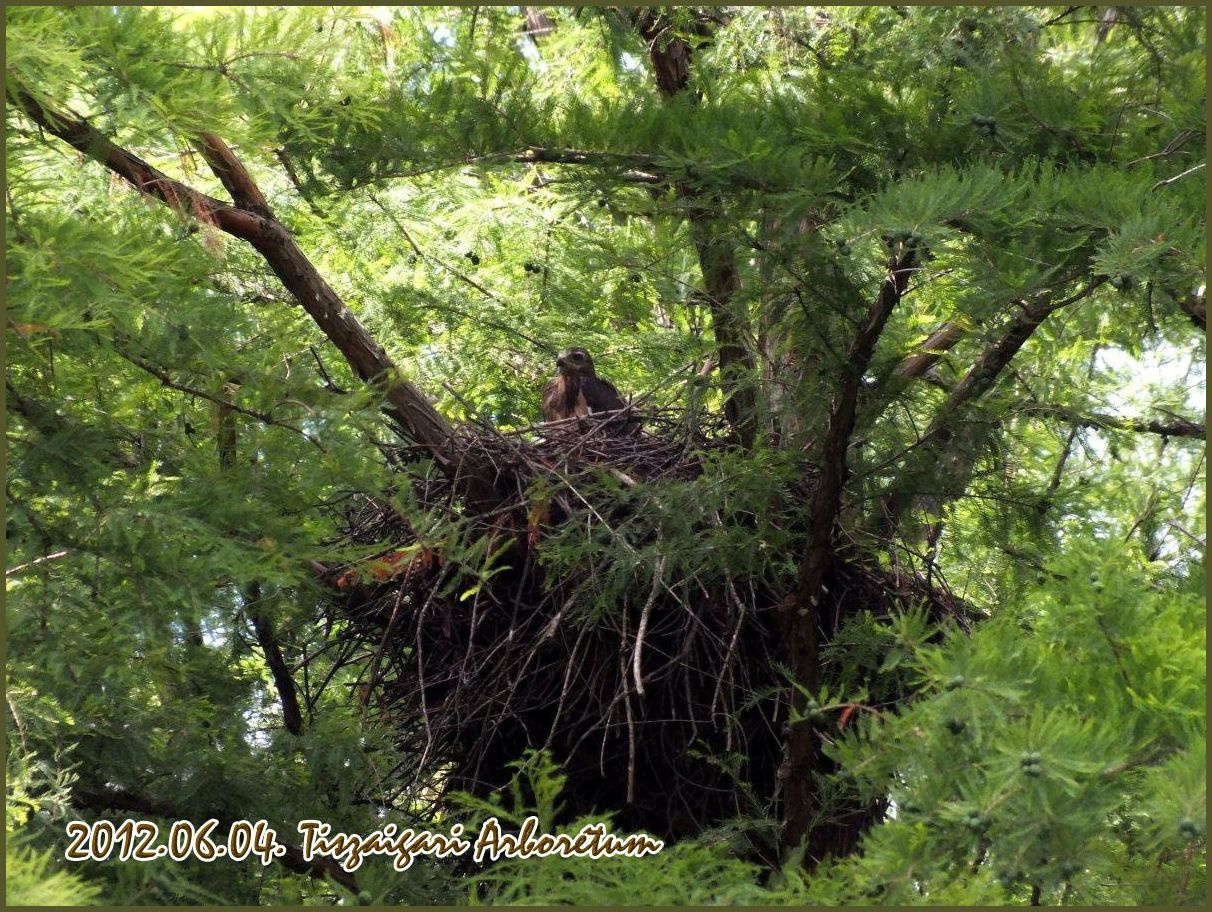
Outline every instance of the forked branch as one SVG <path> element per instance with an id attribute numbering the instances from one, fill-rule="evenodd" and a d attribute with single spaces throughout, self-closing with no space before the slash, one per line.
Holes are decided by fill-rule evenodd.
<path id="1" fill-rule="evenodd" d="M 235 205 L 222 202 L 173 179 L 111 141 L 92 126 L 75 117 L 50 110 L 24 89 L 14 92 L 18 106 L 39 126 L 114 172 L 141 192 L 159 200 L 185 217 L 197 218 L 251 244 L 330 340 L 342 352 L 359 378 L 381 390 L 386 400 L 385 410 L 402 433 L 426 449 L 447 477 L 458 480 L 460 489 L 477 508 L 490 507 L 497 499 L 491 474 L 468 462 L 457 446 L 453 428 L 418 388 L 402 377 L 398 368 L 302 252 L 287 229 L 277 221 L 250 175 L 223 141 L 209 132 L 199 136 L 203 157 L 231 195 Z"/>
<path id="2" fill-rule="evenodd" d="M 1081 290 L 1065 298 L 1055 300 L 1050 297 L 1040 301 L 1021 301 L 1020 308 L 999 337 L 985 349 L 965 375 L 952 389 L 947 399 L 935 414 L 928 428 L 909 453 L 897 478 L 889 485 L 883 498 L 876 531 L 885 534 L 895 528 L 900 518 L 912 501 L 911 485 L 907 480 L 933 470 L 942 463 L 942 449 L 953 437 L 956 420 L 969 404 L 984 395 L 994 384 L 1026 342 L 1051 314 L 1086 298 L 1108 280 L 1108 276 L 1096 276 Z"/>

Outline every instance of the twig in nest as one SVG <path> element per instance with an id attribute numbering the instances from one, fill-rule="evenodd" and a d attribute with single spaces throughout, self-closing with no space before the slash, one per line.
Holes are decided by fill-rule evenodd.
<path id="1" fill-rule="evenodd" d="M 746 606 L 737 593 L 730 575 L 726 580 L 728 593 L 738 610 L 738 619 L 730 640 L 711 703 L 709 713 L 713 716 L 719 698 L 725 675 L 729 670 L 734 652 L 746 614 Z"/>
<path id="2" fill-rule="evenodd" d="M 648 629 L 651 613 L 661 586 L 664 570 L 666 555 L 661 554 L 654 567 L 653 582 L 647 601 L 642 611 L 636 637 L 636 641 L 633 659 L 633 673 L 637 693 L 641 696 L 645 694 L 641 669 L 642 653 L 645 635 Z"/>
<path id="3" fill-rule="evenodd" d="M 552 638 L 557 631 L 560 623 L 567 609 L 573 605 L 577 597 L 584 587 L 584 583 L 577 587 L 551 619 L 540 637 L 540 642 L 544 642 Z"/>
<path id="4" fill-rule="evenodd" d="M 582 625 L 569 656 L 563 679 L 561 691 L 545 744 L 545 748 L 549 748 L 554 740 L 569 692 L 574 671 L 578 670 L 577 659 L 583 641 L 590 631 L 590 625 Z"/>
<path id="5" fill-rule="evenodd" d="M 613 477 L 620 481 L 625 487 L 631 488 L 636 486 L 635 480 L 617 468 L 611 467 L 609 471 Z"/>
<path id="6" fill-rule="evenodd" d="M 631 707 L 630 693 L 625 691 L 624 700 L 625 715 L 628 732 L 628 763 L 626 801 L 629 805 L 635 803 L 635 781 L 636 739 L 635 724 Z M 603 738 L 603 747 L 605 744 L 605 732 Z M 620 669 L 625 673 L 626 669 Z"/>
<path id="7" fill-rule="evenodd" d="M 401 606 L 406 589 L 402 584 L 397 590 L 394 606 L 380 642 L 372 658 L 369 668 L 367 685 L 363 691 L 361 699 L 361 704 L 364 709 L 368 705 L 371 693 L 377 685 L 379 680 L 379 668 L 382 658 L 385 653 L 398 620 Z"/>

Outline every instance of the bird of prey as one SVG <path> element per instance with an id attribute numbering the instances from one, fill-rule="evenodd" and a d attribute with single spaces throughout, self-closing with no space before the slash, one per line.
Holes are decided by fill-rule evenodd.
<path id="1" fill-rule="evenodd" d="M 542 408 L 544 420 L 549 422 L 621 409 L 626 407 L 615 386 L 608 381 L 597 376 L 591 355 L 582 347 L 571 347 L 563 350 L 557 358 L 558 376 L 547 385 L 542 395 Z"/>

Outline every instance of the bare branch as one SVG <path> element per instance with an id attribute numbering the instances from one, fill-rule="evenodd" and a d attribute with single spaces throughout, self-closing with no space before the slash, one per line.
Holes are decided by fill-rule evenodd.
<path id="1" fill-rule="evenodd" d="M 1086 298 L 1108 279 L 1104 276 L 1094 278 L 1082 291 L 1059 301 L 1048 300 L 1038 303 L 1023 302 L 1021 311 L 1014 317 L 1001 337 L 985 351 L 956 386 L 933 420 L 920 446 L 925 446 L 945 433 L 946 427 L 963 405 L 980 397 L 993 385 L 997 378 L 1038 327 L 1054 312 Z"/>
<path id="2" fill-rule="evenodd" d="M 1154 184 L 1150 189 L 1155 190 L 1174 183 L 1183 178 L 1199 171 L 1205 168 L 1206 162 L 1194 166 L 1170 178 L 1161 180 Z"/>
<path id="3" fill-rule="evenodd" d="M 1059 418 L 1077 425 L 1099 429 L 1111 429 L 1131 432 L 1156 434 L 1165 437 L 1182 437 L 1196 439 L 1206 439 L 1206 425 L 1181 416 L 1172 416 L 1169 421 L 1134 419 L 1100 413 L 1083 414 L 1062 406 L 1042 405 L 1027 405 L 1021 410 L 1024 414 Z"/>
<path id="4" fill-rule="evenodd" d="M 325 388 L 332 393 L 339 395 L 347 395 L 348 391 L 342 388 L 333 381 L 314 346 L 308 346 L 309 350 L 316 362 L 320 374 L 325 384 Z"/>
<path id="5" fill-rule="evenodd" d="M 965 407 L 988 391 L 1036 329 L 1054 312 L 1089 297 L 1109 277 L 1099 276 L 1092 279 L 1084 289 L 1062 300 L 1021 301 L 1019 312 L 1013 317 L 1000 337 L 986 349 L 955 387 L 934 417 L 928 429 L 912 448 L 897 459 L 908 459 L 898 476 L 889 486 L 882 499 L 882 511 L 877 520 L 877 533 L 885 534 L 894 528 L 914 498 L 903 483 L 905 478 L 917 475 L 939 465 L 941 458 L 940 450 L 952 438 L 955 419 Z M 951 483 L 947 496 L 954 496 L 959 493 Z"/>
<path id="6" fill-rule="evenodd" d="M 632 669 L 636 692 L 642 697 L 645 693 L 643 684 L 642 665 L 642 654 L 645 636 L 650 620 L 652 609 L 660 589 L 667 555 L 663 553 L 657 559 L 654 567 L 652 586 L 647 600 L 643 608 L 637 631 L 633 656 Z"/>
<path id="7" fill-rule="evenodd" d="M 6 569 L 5 574 L 6 578 L 17 574 L 28 568 L 59 559 L 66 556 L 70 553 L 68 549 L 64 549 L 23 563 Z"/>

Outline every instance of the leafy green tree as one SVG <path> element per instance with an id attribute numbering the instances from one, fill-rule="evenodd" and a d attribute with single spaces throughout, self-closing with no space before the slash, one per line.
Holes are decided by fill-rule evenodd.
<path id="1" fill-rule="evenodd" d="M 6 347 L 9 739 L 10 900 L 131 903 L 242 903 L 536 901 L 665 901 L 1195 903 L 1204 892 L 1205 16 L 1189 7 L 153 9 L 7 7 Z M 737 750 L 708 758 L 756 795 L 744 812 L 646 862 L 509 862 L 472 886 L 449 865 L 419 861 L 402 875 L 378 858 L 351 874 L 329 858 L 303 859 L 294 825 L 309 816 L 351 833 L 455 811 L 423 807 L 450 773 L 404 747 L 427 726 L 374 712 L 394 623 L 353 610 L 398 540 L 347 534 L 366 503 L 384 504 L 419 529 L 409 560 L 444 560 L 464 572 L 435 596 L 476 607 L 520 563 L 588 581 L 568 598 L 576 631 L 625 630 L 639 699 L 643 623 L 662 586 L 683 603 L 715 592 L 771 638 L 776 686 L 752 701 L 778 710 L 778 774 Z M 606 522 L 543 530 L 538 517 L 571 482 L 528 488 L 531 530 L 507 557 L 482 530 L 511 507 L 517 480 L 477 444 L 533 425 L 558 350 L 580 344 L 647 417 L 652 434 L 712 443 L 694 479 L 603 478 L 585 492 L 615 505 Z M 66 820 L 267 819 L 292 850 L 271 867 L 233 861 L 63 864 Z M 518 801 L 549 794 L 576 771 L 541 766 Z M 945 601 L 970 629 L 931 610 Z"/>

